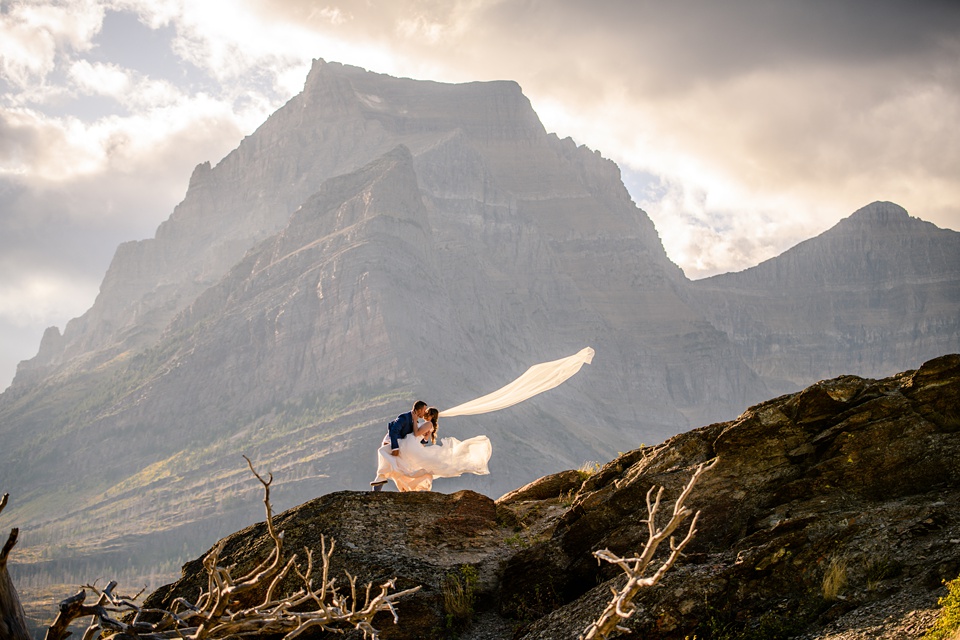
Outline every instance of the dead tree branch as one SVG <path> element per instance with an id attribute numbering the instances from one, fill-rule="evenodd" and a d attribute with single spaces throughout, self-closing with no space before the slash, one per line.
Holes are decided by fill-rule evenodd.
<path id="1" fill-rule="evenodd" d="M 7 570 L 8 557 L 19 537 L 19 528 L 12 528 L 5 543 L 0 551 L 0 637 L 11 640 L 31 640 L 26 627 L 26 618 L 16 590 Z M 6 493 L 0 499 L 0 513 L 6 506 L 10 495 Z"/>
<path id="2" fill-rule="evenodd" d="M 696 533 L 696 524 L 701 511 L 694 513 L 685 537 L 677 544 L 672 535 L 682 522 L 694 512 L 683 505 L 702 474 L 714 467 L 719 459 L 715 459 L 708 465 L 700 464 L 675 502 L 669 521 L 661 528 L 656 527 L 656 517 L 660 507 L 664 488 L 660 486 L 652 503 L 653 486 L 646 495 L 648 518 L 648 539 L 639 557 L 623 558 L 605 549 L 594 552 L 595 558 L 619 565 L 627 577 L 627 583 L 618 591 L 612 588 L 613 597 L 601 615 L 585 629 L 579 640 L 605 640 L 620 632 L 629 632 L 625 627 L 620 626 L 620 622 L 632 616 L 635 611 L 632 601 L 640 590 L 657 584 L 672 566 Z M 660 544 L 670 538 L 670 554 L 651 576 L 643 577 Z"/>
<path id="3" fill-rule="evenodd" d="M 19 528 L 13 528 L 10 533 L 6 542 L 0 551 L 0 569 L 5 569 L 8 557 L 9 554 L 16 542 L 19 534 Z M 0 497 L 0 514 L 8 503 L 9 495 L 8 493 L 4 493 L 2 497 Z"/>
<path id="4" fill-rule="evenodd" d="M 89 585 L 60 604 L 60 614 L 48 631 L 46 640 L 65 640 L 67 627 L 73 619 L 92 616 L 92 621 L 82 640 L 126 640 L 133 637 L 142 640 L 204 640 L 282 635 L 285 640 L 292 640 L 307 630 L 317 628 L 330 631 L 359 630 L 367 637 L 377 640 L 379 633 L 372 625 L 373 616 L 382 611 L 389 611 L 397 623 L 397 604 L 399 599 L 418 591 L 419 587 L 391 593 L 395 586 L 395 579 L 381 584 L 378 593 L 373 593 L 373 585 L 368 583 L 362 605 L 357 596 L 356 578 L 347 574 L 350 595 L 341 594 L 329 572 L 335 543 L 321 536 L 321 584 L 314 586 L 312 550 L 304 548 L 307 564 L 305 570 L 297 563 L 295 554 L 285 561 L 283 551 L 283 532 L 275 529 L 270 498 L 271 473 L 266 479 L 257 472 L 248 457 L 244 456 L 251 471 L 263 487 L 267 529 L 274 546 L 270 553 L 259 565 L 242 577 L 234 578 L 230 568 L 221 567 L 219 563 L 225 541 L 220 541 L 202 560 L 208 577 L 207 588 L 192 603 L 183 598 L 175 599 L 169 610 L 145 609 L 136 604 L 136 598 L 126 598 L 115 593 L 116 581 L 101 591 Z M 299 586 L 294 592 L 279 597 L 283 581 L 290 575 L 296 575 Z M 93 606 L 83 605 L 87 589 L 99 597 Z M 253 593 L 265 593 L 257 604 L 247 605 Z"/>

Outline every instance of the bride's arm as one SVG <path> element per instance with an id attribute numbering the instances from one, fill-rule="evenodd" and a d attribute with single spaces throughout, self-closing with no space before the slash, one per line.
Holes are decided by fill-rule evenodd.
<path id="1" fill-rule="evenodd" d="M 421 425 L 417 426 L 414 433 L 416 437 L 421 438 L 428 438 L 430 433 L 432 433 L 434 427 L 431 421 L 426 421 Z"/>

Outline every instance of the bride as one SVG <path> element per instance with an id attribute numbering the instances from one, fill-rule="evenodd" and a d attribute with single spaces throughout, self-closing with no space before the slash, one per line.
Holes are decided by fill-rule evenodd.
<path id="1" fill-rule="evenodd" d="M 512 382 L 492 393 L 441 412 L 431 406 L 423 415 L 426 420 L 422 425 L 417 423 L 417 408 L 422 411 L 425 403 L 418 401 L 406 431 L 409 435 L 398 440 L 398 449 L 391 452 L 391 438 L 389 432 L 378 452 L 378 478 L 371 484 L 377 492 L 388 479 L 392 479 L 400 491 L 431 491 L 433 479 L 439 477 L 457 477 L 465 473 L 487 475 L 492 448 L 488 436 L 478 436 L 462 441 L 452 437 L 444 438 L 437 444 L 438 418 L 488 413 L 511 406 L 559 385 L 577 373 L 584 364 L 591 363 L 595 352 L 592 348 L 586 347 L 571 356 L 534 365 Z"/>
<path id="2" fill-rule="evenodd" d="M 452 437 L 446 437 L 437 442 L 439 410 L 431 406 L 425 413 L 425 422 L 415 428 L 413 433 L 399 440 L 399 455 L 391 455 L 391 445 L 387 438 L 378 451 L 378 461 L 377 478 L 393 480 L 399 491 L 428 491 L 432 489 L 433 478 L 441 477 L 457 477 L 465 473 L 489 475 L 488 463 L 492 453 L 492 447 L 488 436 L 478 436 L 462 441 Z"/>

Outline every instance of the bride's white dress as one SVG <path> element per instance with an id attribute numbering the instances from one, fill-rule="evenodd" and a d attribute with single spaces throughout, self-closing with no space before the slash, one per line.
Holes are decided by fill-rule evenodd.
<path id="1" fill-rule="evenodd" d="M 485 475 L 489 473 L 487 466 L 492 453 L 491 443 L 486 436 L 477 436 L 464 441 L 451 437 L 442 438 L 440 445 L 423 446 L 418 438 L 411 435 L 399 441 L 400 456 L 391 456 L 389 436 L 378 451 L 378 479 L 392 479 L 400 491 L 424 491 L 432 489 L 433 477 L 456 477 L 466 473 Z M 466 415 L 475 415 L 506 408 L 557 386 L 578 372 L 583 364 L 592 362 L 594 349 L 587 347 L 573 355 L 557 360 L 534 365 L 512 382 L 494 392 L 447 410 L 438 412 L 441 418 Z"/>
<path id="2" fill-rule="evenodd" d="M 488 436 L 478 436 L 461 441 L 453 437 L 443 437 L 437 445 L 423 445 L 413 434 L 399 440 L 399 456 L 391 456 L 389 438 L 378 451 L 378 477 L 393 480 L 399 491 L 430 491 L 434 477 L 457 477 L 465 473 L 480 475 L 489 475 L 488 463 L 492 453 L 492 447 Z"/>

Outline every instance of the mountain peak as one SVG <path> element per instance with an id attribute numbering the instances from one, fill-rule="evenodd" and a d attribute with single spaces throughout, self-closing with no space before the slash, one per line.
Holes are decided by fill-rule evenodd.
<path id="1" fill-rule="evenodd" d="M 903 247 L 906 238 L 913 237 L 914 241 L 909 241 L 912 251 L 918 249 L 910 243 L 916 241 L 925 242 L 934 237 L 956 236 L 956 232 L 948 229 L 941 229 L 934 224 L 918 217 L 911 216 L 906 209 L 896 203 L 884 201 L 875 201 L 859 209 L 813 240 L 826 239 L 847 242 L 852 238 L 874 238 L 881 242 Z"/>
<path id="2" fill-rule="evenodd" d="M 864 218 L 868 217 L 879 218 L 905 218 L 910 216 L 905 208 L 893 202 L 885 201 L 875 201 L 862 207 L 848 217 Z"/>
<path id="3" fill-rule="evenodd" d="M 849 220 L 865 223 L 881 223 L 904 222 L 910 219 L 908 212 L 901 206 L 892 202 L 882 201 L 876 201 L 859 209 L 848 217 Z"/>

